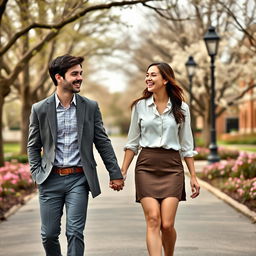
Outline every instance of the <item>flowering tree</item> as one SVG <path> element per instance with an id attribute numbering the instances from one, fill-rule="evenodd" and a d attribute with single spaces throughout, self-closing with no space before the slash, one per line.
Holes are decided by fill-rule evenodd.
<path id="1" fill-rule="evenodd" d="M 69 24 L 73 24 L 92 13 L 100 12 L 114 7 L 132 5 L 141 3 L 152 2 L 152 0 L 138 0 L 116 1 L 109 1 L 104 3 L 93 4 L 93 1 L 87 0 L 80 1 L 76 0 L 72 1 L 62 0 L 48 2 L 41 0 L 37 1 L 19 0 L 4 0 L 0 2 L 0 94 L 0 166 L 4 165 L 3 164 L 2 111 L 5 97 L 11 92 L 11 86 L 19 86 L 17 80 L 21 75 L 23 76 L 20 91 L 27 103 L 25 107 L 28 110 L 31 104 L 30 97 L 29 76 L 29 66 L 36 56 L 43 56 L 44 64 L 54 53 L 54 47 L 56 47 L 54 40 L 61 36 L 61 32 Z M 42 74 L 37 75 L 33 74 L 33 77 L 41 78 L 46 67 L 42 65 Z M 43 77 L 40 83 L 46 81 Z M 26 110 L 26 121 L 28 114 Z M 89 22 L 83 25 L 88 26 Z M 18 16 L 16 10 L 19 9 Z M 75 29 L 79 26 L 79 22 Z"/>
<path id="2" fill-rule="evenodd" d="M 228 0 L 222 1 L 198 1 L 188 0 L 186 4 L 174 0 L 170 1 L 173 7 L 165 11 L 157 10 L 158 15 L 150 23 L 150 28 L 142 33 L 143 37 L 142 44 L 134 50 L 134 63 L 138 68 L 144 72 L 147 65 L 153 61 L 161 60 L 170 63 L 174 70 L 178 81 L 187 92 L 189 91 L 189 85 L 185 68 L 185 63 L 189 55 L 193 56 L 198 65 L 193 82 L 192 96 L 193 102 L 191 109 L 194 116 L 201 116 L 203 120 L 203 128 L 205 145 L 209 145 L 210 137 L 210 69 L 209 58 L 203 40 L 204 35 L 210 25 L 216 26 L 218 33 L 221 37 L 218 55 L 216 59 L 216 94 L 217 116 L 219 116 L 231 106 L 237 104 L 240 99 L 251 89 L 255 86 L 255 79 L 256 75 L 255 71 L 256 57 L 253 50 L 255 35 L 251 32 L 250 36 L 243 30 L 238 31 L 237 26 L 238 16 L 247 32 L 251 31 L 256 19 L 256 12 L 250 10 L 255 10 L 256 6 L 255 2 L 248 6 L 249 0 L 241 2 Z M 240 82 L 244 82 L 246 86 L 242 88 L 238 86 Z"/>

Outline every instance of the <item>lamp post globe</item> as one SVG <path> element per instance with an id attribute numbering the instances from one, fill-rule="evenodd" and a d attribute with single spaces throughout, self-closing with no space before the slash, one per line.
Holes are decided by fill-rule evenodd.
<path id="1" fill-rule="evenodd" d="M 220 38 L 216 32 L 214 27 L 210 26 L 208 30 L 204 36 L 204 40 L 206 45 L 207 51 L 209 56 L 213 56 L 217 55 L 219 43 Z"/>

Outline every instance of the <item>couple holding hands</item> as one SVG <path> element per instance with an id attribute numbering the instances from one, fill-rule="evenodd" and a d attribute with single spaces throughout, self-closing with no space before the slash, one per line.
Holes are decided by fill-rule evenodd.
<path id="1" fill-rule="evenodd" d="M 189 107 L 184 101 L 182 89 L 177 85 L 172 68 L 166 63 L 153 63 L 147 68 L 145 77 L 146 87 L 141 97 L 132 103 L 132 111 L 130 127 L 122 167 L 120 171 L 112 145 L 104 129 L 101 115 L 97 102 L 91 100 L 78 94 L 83 80 L 83 72 L 82 67 L 83 57 L 77 57 L 69 55 L 64 55 L 56 58 L 49 65 L 49 74 L 56 88 L 55 94 L 33 105 L 30 118 L 28 146 L 28 154 L 32 178 L 38 184 L 41 222 L 41 232 L 42 242 L 47 256 L 62 256 L 59 239 L 61 220 L 64 204 L 66 211 L 66 233 L 68 244 L 68 256 L 84 256 L 84 238 L 83 233 L 86 220 L 89 190 L 93 198 L 100 194 L 100 187 L 96 169 L 96 164 L 93 154 L 93 143 L 99 153 L 110 176 L 109 186 L 114 190 L 119 191 L 123 189 L 127 171 L 135 155 L 141 149 L 136 163 L 135 172 L 136 201 L 142 205 L 147 226 L 146 239 L 149 256 L 162 256 L 162 247 L 166 256 L 173 256 L 176 238 L 174 223 L 179 201 L 186 200 L 184 177 L 184 172 L 181 159 L 184 158 L 190 173 L 191 197 L 195 199 L 199 194 L 200 188 L 196 178 L 193 158 L 195 154 L 191 129 Z"/>

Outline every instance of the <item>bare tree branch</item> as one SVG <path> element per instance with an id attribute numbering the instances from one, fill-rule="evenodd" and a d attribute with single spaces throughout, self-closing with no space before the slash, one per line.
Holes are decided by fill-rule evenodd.
<path id="1" fill-rule="evenodd" d="M 45 83 L 48 78 L 47 74 L 48 72 L 48 64 L 52 58 L 54 54 L 56 47 L 56 42 L 54 39 L 51 46 L 51 49 L 47 59 L 49 60 L 47 61 L 45 66 L 40 75 L 37 84 L 36 82 L 37 86 L 34 88 L 33 89 L 31 95 L 36 94 L 36 91 L 44 86 Z"/>
<path id="2" fill-rule="evenodd" d="M 220 99 L 224 97 L 226 90 L 230 88 L 230 84 L 231 85 L 236 82 L 239 77 L 240 77 L 242 72 L 238 72 L 236 76 L 232 78 L 234 79 L 227 81 L 224 83 L 223 82 L 223 86 L 219 89 L 218 93 L 219 91 L 219 95 L 218 98 L 216 100 L 217 102 L 221 100 Z"/>
<path id="3" fill-rule="evenodd" d="M 144 6 L 151 9 L 155 11 L 158 15 L 167 20 L 178 21 L 186 21 L 192 19 L 189 16 L 185 18 L 174 18 L 169 15 L 164 14 L 163 11 L 167 12 L 166 11 L 166 9 L 162 9 L 155 7 L 149 5 L 145 3 L 143 3 Z"/>
<path id="4" fill-rule="evenodd" d="M 237 25 L 240 30 L 241 31 L 246 35 L 250 43 L 253 47 L 256 47 L 256 38 L 245 28 L 243 26 L 239 21 L 236 16 L 232 11 L 231 9 L 226 6 L 226 4 L 221 1 L 217 1 L 227 12 L 233 19 Z"/>
<path id="5" fill-rule="evenodd" d="M 27 27 L 16 33 L 9 41 L 0 51 L 0 56 L 1 56 L 9 50 L 16 41 L 18 39 L 32 29 L 36 28 L 47 29 L 55 30 L 59 30 L 65 26 L 66 25 L 73 22 L 90 12 L 92 12 L 98 10 L 109 9 L 113 7 L 115 7 L 127 5 L 132 5 L 140 3 L 144 3 L 149 2 L 154 0 L 136 0 L 134 1 L 130 1 L 114 2 L 107 4 L 102 4 L 86 7 L 84 9 L 70 17 L 56 24 L 52 24 L 52 25 L 48 24 L 36 23 L 31 24 Z"/>
<path id="6" fill-rule="evenodd" d="M 16 65 L 13 71 L 6 80 L 8 84 L 10 84 L 16 79 L 18 75 L 22 70 L 22 69 L 27 61 L 31 59 L 36 53 L 37 52 L 41 50 L 46 43 L 50 41 L 54 38 L 59 34 L 61 28 L 67 24 L 75 20 L 75 18 L 85 15 L 86 13 L 101 9 L 105 9 L 110 8 L 114 6 L 122 6 L 128 4 L 135 4 L 143 2 L 151 1 L 153 0 L 141 0 L 139 1 L 132 1 L 114 2 L 109 4 L 97 5 L 90 7 L 86 8 L 85 10 L 81 11 L 79 16 L 76 15 L 69 19 L 63 22 L 56 25 L 52 26 L 52 29 L 44 39 L 33 48 L 28 51 Z"/>
<path id="7" fill-rule="evenodd" d="M 5 100 L 5 103 L 9 103 L 19 99 L 19 97 L 17 94 L 16 96 L 12 96 L 12 98 L 7 98 L 9 99 Z"/>
<path id="8" fill-rule="evenodd" d="M 237 104 L 238 100 L 243 98 L 246 93 L 253 88 L 256 87 L 256 84 L 251 84 L 253 85 L 249 86 L 245 89 L 244 89 L 242 93 L 230 101 L 229 101 L 225 107 L 223 107 L 216 113 L 217 117 L 219 116 L 228 109 L 228 107 L 232 106 L 233 105 Z"/>
<path id="9" fill-rule="evenodd" d="M 19 74 L 22 70 L 24 66 L 34 55 L 44 47 L 44 45 L 58 35 L 59 31 L 60 30 L 54 30 L 48 34 L 42 41 L 33 48 L 26 53 L 16 65 L 13 71 L 7 79 L 6 83 L 8 84 L 12 84 L 14 80 L 18 77 Z"/>
<path id="10" fill-rule="evenodd" d="M 4 14 L 8 0 L 1 0 L 0 5 L 0 25 L 1 23 L 3 14 Z"/>
<path id="11" fill-rule="evenodd" d="M 199 115 L 203 116 L 204 115 L 204 111 L 203 113 L 205 107 L 204 106 L 203 102 L 200 101 L 198 97 L 197 99 L 193 93 L 191 93 L 193 94 L 188 96 L 192 96 L 192 101 L 194 102 L 190 108 L 192 108 L 193 112 L 195 109 L 195 111 L 200 114 Z M 186 92 L 189 92 L 189 87 L 187 83 L 185 84 L 182 79 L 177 78 L 176 79 L 178 82 Z M 174 69 L 175 73 L 179 73 L 176 69 L 175 71 Z"/>

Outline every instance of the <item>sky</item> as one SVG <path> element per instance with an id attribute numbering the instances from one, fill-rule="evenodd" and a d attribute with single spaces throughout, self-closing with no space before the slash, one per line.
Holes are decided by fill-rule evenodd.
<path id="1" fill-rule="evenodd" d="M 113 60 L 119 65 L 127 65 L 130 63 L 126 63 L 127 59 L 127 56 L 112 59 L 110 55 L 109 57 L 105 58 L 106 64 L 103 63 L 101 70 L 98 71 L 91 80 L 99 82 L 102 85 L 108 88 L 110 92 L 119 92 L 123 91 L 126 87 L 128 82 L 128 79 L 122 71 L 112 69 L 108 65 L 107 60 Z M 143 17 L 144 12 L 141 7 L 137 6 L 132 7 L 126 8 L 121 9 L 115 8 L 113 12 L 121 15 L 121 20 L 129 25 L 122 33 L 128 33 L 134 37 L 134 40 L 136 40 L 136 36 L 138 33 L 140 27 L 145 21 L 145 17 Z M 116 37 L 120 36 L 117 31 Z M 117 53 L 122 54 L 120 51 Z M 99 80 L 100 77 L 100 82 Z"/>

